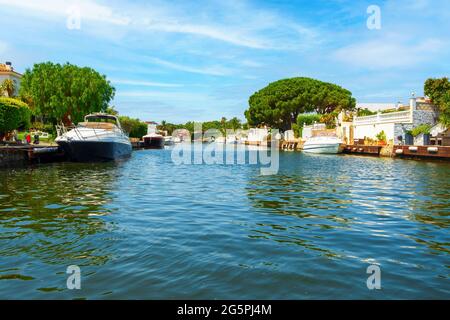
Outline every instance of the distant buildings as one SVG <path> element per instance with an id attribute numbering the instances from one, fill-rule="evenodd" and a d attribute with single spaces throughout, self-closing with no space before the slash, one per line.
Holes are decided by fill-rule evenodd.
<path id="1" fill-rule="evenodd" d="M 266 128 L 250 128 L 247 133 L 247 138 L 245 142 L 246 144 L 255 145 L 261 145 L 265 143 L 267 143 L 269 132 L 270 131 Z"/>
<path id="2" fill-rule="evenodd" d="M 2 84 L 4 80 L 9 79 L 13 81 L 15 90 L 14 95 L 17 95 L 20 85 L 22 74 L 16 72 L 12 66 L 11 62 L 6 62 L 5 64 L 1 63 L 0 64 L 0 84 Z M 8 96 L 8 94 L 6 91 L 2 93 L 4 96 Z"/>

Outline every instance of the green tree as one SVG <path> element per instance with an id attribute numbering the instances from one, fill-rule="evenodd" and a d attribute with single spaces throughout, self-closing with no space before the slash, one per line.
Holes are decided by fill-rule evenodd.
<path id="1" fill-rule="evenodd" d="M 30 125 L 31 119 L 31 111 L 26 103 L 16 99 L 3 97 L 0 97 L 0 136 L 2 139 L 4 135 L 13 130 L 18 129 L 22 127 L 27 129 Z"/>
<path id="2" fill-rule="evenodd" d="M 333 113 L 329 113 L 321 115 L 320 120 L 320 122 L 325 124 L 328 129 L 332 129 L 336 127 L 336 119 L 338 115 L 336 112 L 331 112 Z"/>
<path id="3" fill-rule="evenodd" d="M 227 125 L 227 129 L 237 130 L 242 128 L 242 125 L 241 120 L 240 120 L 236 117 L 234 117 L 228 121 Z"/>
<path id="4" fill-rule="evenodd" d="M 1 83 L 0 88 L 0 95 L 1 95 L 6 92 L 8 97 L 13 97 L 16 87 L 15 89 L 15 84 L 13 80 L 9 79 L 6 79 Z"/>
<path id="5" fill-rule="evenodd" d="M 109 106 L 105 111 L 105 113 L 112 115 L 117 115 L 115 116 L 119 115 L 119 113 L 115 108 L 115 106 Z"/>
<path id="6" fill-rule="evenodd" d="M 42 115 L 66 123 L 81 121 L 86 114 L 96 112 L 105 111 L 114 96 L 115 90 L 105 76 L 88 67 L 80 67 L 67 63 L 63 65 L 47 62 L 45 63 L 35 64 L 31 70 L 27 69 L 22 77 L 19 94 L 23 100 L 30 101 L 32 107 L 36 115 Z"/>
<path id="7" fill-rule="evenodd" d="M 324 114 L 342 110 L 353 110 L 355 106 L 355 100 L 352 96 L 351 92 L 337 85 L 309 78 L 301 77 L 296 78 L 284 79 L 272 83 L 252 95 L 249 99 L 249 109 L 245 111 L 245 115 L 250 125 L 259 125 L 264 124 L 286 130 L 290 129 L 296 121 L 298 115 L 302 113 L 315 112 L 320 114 Z"/>
<path id="8" fill-rule="evenodd" d="M 124 131 L 128 133 L 130 137 L 135 138 L 143 138 L 141 137 L 147 134 L 147 124 L 143 122 L 138 119 L 131 118 L 127 116 L 119 116 L 119 120 Z"/>
<path id="9" fill-rule="evenodd" d="M 432 102 L 438 106 L 440 114 L 439 116 L 439 120 L 445 127 L 450 127 L 450 83 L 449 78 L 445 77 L 443 78 L 433 78 L 427 79 L 424 85 L 424 92 L 432 101 Z"/>

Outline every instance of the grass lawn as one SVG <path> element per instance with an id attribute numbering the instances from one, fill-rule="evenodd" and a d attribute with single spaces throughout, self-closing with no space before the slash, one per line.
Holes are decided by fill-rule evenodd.
<path id="1" fill-rule="evenodd" d="M 54 138 L 50 133 L 48 138 L 42 138 L 41 136 L 39 140 L 43 142 L 47 142 L 49 143 L 54 141 Z M 25 140 L 26 135 L 31 132 L 19 132 L 18 135 L 18 139 L 21 140 Z M 34 137 L 32 136 L 31 138 L 33 142 Z"/>

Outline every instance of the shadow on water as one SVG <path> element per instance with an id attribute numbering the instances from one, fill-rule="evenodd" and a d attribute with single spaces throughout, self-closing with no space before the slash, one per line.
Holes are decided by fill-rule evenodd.
<path id="1" fill-rule="evenodd" d="M 112 253 L 107 242 L 97 240 L 104 238 L 114 226 L 99 216 L 111 214 L 106 204 L 112 200 L 109 192 L 114 182 L 118 164 L 114 163 L 82 164 L 70 163 L 52 164 L 26 169 L 0 170 L 0 286 L 18 286 L 12 280 L 40 280 L 51 277 L 51 273 L 65 273 L 66 266 L 74 264 L 81 266 L 101 266 L 111 259 Z M 60 282 L 54 287 L 36 285 L 36 289 L 43 291 L 52 291 L 65 282 Z M 45 283 L 52 283 L 51 278 Z"/>

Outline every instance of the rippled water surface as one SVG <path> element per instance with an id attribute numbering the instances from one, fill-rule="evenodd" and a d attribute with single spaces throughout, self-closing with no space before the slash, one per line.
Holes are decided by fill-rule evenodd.
<path id="1" fill-rule="evenodd" d="M 263 177 L 256 165 L 175 165 L 171 160 L 171 150 L 135 151 L 131 159 L 118 163 L 83 164 L 67 163 L 36 166 L 30 169 L 0 169 L 0 298 L 76 299 L 183 298 L 254 299 L 403 298 L 450 298 L 450 163 L 344 156 L 316 156 L 297 153 L 281 153 L 279 174 Z M 368 290 L 366 268 L 373 263 L 381 265 L 382 290 Z M 82 275 L 81 290 L 68 290 L 66 268 L 70 265 L 80 265 Z"/>

